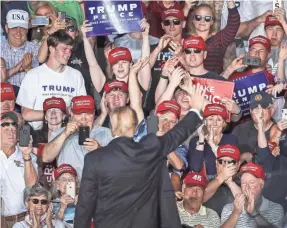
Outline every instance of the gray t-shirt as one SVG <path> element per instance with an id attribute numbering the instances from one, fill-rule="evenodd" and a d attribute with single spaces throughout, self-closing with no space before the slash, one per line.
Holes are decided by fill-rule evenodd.
<path id="1" fill-rule="evenodd" d="M 78 132 L 75 132 L 66 139 L 57 158 L 57 162 L 58 166 L 64 163 L 72 165 L 76 170 L 78 174 L 78 176 L 80 179 L 82 174 L 84 163 L 84 156 L 90 151 L 87 151 L 84 147 L 79 145 L 78 142 L 79 136 Z M 104 127 L 98 126 L 94 126 L 90 133 L 90 138 L 96 139 L 99 143 L 102 146 L 106 146 L 113 138 L 110 129 Z M 65 128 L 60 128 L 50 136 L 49 142 L 51 141 L 64 131 Z"/>

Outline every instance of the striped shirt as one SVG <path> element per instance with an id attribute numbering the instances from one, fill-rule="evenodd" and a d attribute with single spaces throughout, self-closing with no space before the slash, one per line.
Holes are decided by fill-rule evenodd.
<path id="1" fill-rule="evenodd" d="M 262 217 L 268 222 L 274 226 L 274 227 L 279 228 L 283 227 L 283 223 L 284 211 L 282 206 L 267 199 L 263 197 L 262 198 L 262 203 L 259 209 L 259 212 Z M 250 217 L 245 210 L 244 210 L 240 216 L 235 227 L 236 228 L 257 228 L 257 225 L 255 219 Z M 224 206 L 221 216 L 221 224 L 223 224 L 227 221 L 230 216 L 232 212 L 234 207 L 233 203 L 231 203 Z"/>
<path id="2" fill-rule="evenodd" d="M 220 227 L 220 219 L 217 213 L 213 210 L 205 207 L 206 206 L 201 205 L 200 209 L 198 213 L 192 215 L 187 212 L 184 208 L 183 205 L 183 201 L 179 201 L 181 202 L 177 202 L 177 206 L 182 226 L 183 225 L 193 226 L 201 224 L 204 228 L 216 228 Z"/>
<path id="3" fill-rule="evenodd" d="M 17 48 L 13 48 L 9 45 L 8 41 L 4 41 L 2 42 L 1 43 L 1 57 L 5 59 L 6 63 L 6 66 L 7 70 L 17 65 L 23 58 L 25 53 L 31 53 L 33 54 L 32 61 L 32 67 L 34 68 L 40 65 L 37 58 L 38 56 L 39 45 L 34 44 L 30 42 L 26 41 L 25 42 L 21 47 Z M 26 74 L 26 72 L 20 72 L 15 74 L 7 80 L 13 85 L 18 86 L 20 87 L 21 83 L 24 78 Z"/>
<path id="4" fill-rule="evenodd" d="M 207 57 L 204 61 L 204 66 L 207 70 L 221 74 L 223 70 L 223 61 L 226 50 L 229 45 L 233 42 L 240 25 L 240 17 L 237 9 L 236 7 L 232 9 L 228 9 L 229 14 L 228 15 L 228 19 L 226 27 L 222 30 L 217 33 L 206 40 L 207 48 Z"/>

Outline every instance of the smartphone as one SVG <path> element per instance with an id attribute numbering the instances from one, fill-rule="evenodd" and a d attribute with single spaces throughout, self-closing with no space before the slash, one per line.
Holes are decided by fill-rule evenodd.
<path id="1" fill-rule="evenodd" d="M 273 0 L 273 13 L 274 11 L 274 10 L 278 8 L 282 8 L 282 1 L 280 0 Z"/>
<path id="2" fill-rule="evenodd" d="M 31 24 L 35 26 L 44 26 L 49 25 L 49 21 L 50 22 L 48 17 L 44 16 L 37 16 L 31 20 Z"/>
<path id="3" fill-rule="evenodd" d="M 25 147 L 29 146 L 30 140 L 30 129 L 31 129 L 30 125 L 24 124 L 26 125 L 21 126 L 19 129 L 19 146 L 21 147 Z"/>
<path id="4" fill-rule="evenodd" d="M 66 194 L 70 196 L 70 197 L 74 199 L 76 195 L 76 187 L 75 182 L 67 182 L 66 187 Z"/>
<path id="5" fill-rule="evenodd" d="M 58 12 L 58 19 L 63 23 L 65 23 L 66 15 L 66 13 L 64 12 Z"/>
<path id="6" fill-rule="evenodd" d="M 283 120 L 287 120 L 287 109 L 282 109 L 282 114 L 281 119 Z"/>
<path id="7" fill-rule="evenodd" d="M 244 65 L 253 66 L 257 67 L 260 66 L 261 61 L 259 57 L 252 56 L 246 55 L 243 57 L 243 63 Z"/>
<path id="8" fill-rule="evenodd" d="M 147 134 L 152 133 L 156 134 L 158 130 L 158 126 L 159 122 L 158 116 L 154 115 L 153 116 L 149 116 L 147 119 Z"/>
<path id="9" fill-rule="evenodd" d="M 286 92 L 286 91 L 284 88 L 280 93 L 276 93 L 274 97 L 275 98 L 277 99 L 285 96 Z"/>
<path id="10" fill-rule="evenodd" d="M 89 132 L 90 134 L 89 130 L 89 127 L 87 126 L 81 126 L 79 129 L 79 145 L 84 145 L 85 140 L 88 138 L 89 138 Z"/>

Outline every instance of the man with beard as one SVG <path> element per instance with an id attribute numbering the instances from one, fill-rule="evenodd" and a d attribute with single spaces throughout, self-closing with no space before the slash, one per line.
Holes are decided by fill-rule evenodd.
<path id="1" fill-rule="evenodd" d="M 282 206 L 267 199 L 262 196 L 262 190 L 264 186 L 265 178 L 266 175 L 263 168 L 259 164 L 248 163 L 240 168 L 241 175 L 241 187 L 242 193 L 236 195 L 235 198 L 234 203 L 227 204 L 223 209 L 221 216 L 221 220 L 222 228 L 229 228 L 231 227 L 242 228 L 249 227 L 247 228 L 264 227 L 283 227 L 283 221 L 284 211 Z"/>
<path id="2" fill-rule="evenodd" d="M 22 115 L 25 120 L 31 122 L 32 127 L 35 129 L 39 129 L 44 118 L 43 105 L 44 100 L 54 96 L 63 98 L 68 108 L 73 97 L 82 95 L 86 95 L 86 91 L 83 76 L 79 71 L 67 66 L 68 61 L 71 55 L 72 50 L 75 40 L 63 30 L 59 30 L 50 36 L 47 41 L 49 52 L 49 57 L 46 63 L 29 71 L 22 82 L 19 93 L 17 97 L 16 103 L 22 106 Z"/>
<path id="3" fill-rule="evenodd" d="M 199 173 L 191 172 L 184 178 L 183 183 L 182 192 L 183 200 L 177 203 L 178 210 L 181 222 L 182 225 L 186 225 L 199 228 L 202 227 L 216 228 L 220 226 L 220 219 L 217 213 L 213 210 L 206 207 L 202 205 L 203 201 L 204 192 L 208 184 L 206 177 Z"/>

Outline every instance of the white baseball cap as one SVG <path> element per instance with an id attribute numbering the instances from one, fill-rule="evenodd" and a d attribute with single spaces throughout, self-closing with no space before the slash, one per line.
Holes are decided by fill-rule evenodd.
<path id="1" fill-rule="evenodd" d="M 29 25 L 29 16 L 28 12 L 22 10 L 14 9 L 9 11 L 6 17 L 6 21 L 8 28 L 22 27 L 23 28 L 28 29 Z"/>

